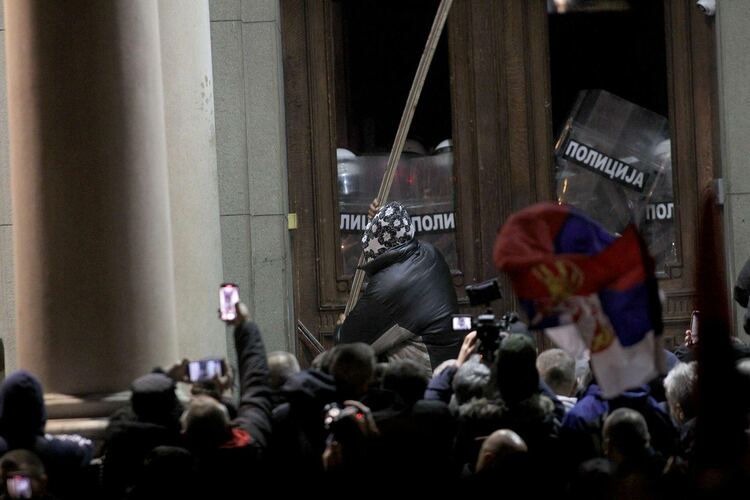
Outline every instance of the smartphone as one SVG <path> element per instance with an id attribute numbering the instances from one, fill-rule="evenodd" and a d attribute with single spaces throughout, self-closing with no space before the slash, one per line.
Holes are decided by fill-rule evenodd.
<path id="1" fill-rule="evenodd" d="M 6 488 L 9 498 L 17 499 L 32 498 L 32 492 L 31 481 L 28 476 L 20 475 L 17 474 L 7 478 L 6 483 Z"/>
<path id="2" fill-rule="evenodd" d="M 472 330 L 472 315 L 452 315 L 452 329 L 455 331 L 464 332 L 468 332 Z"/>
<path id="3" fill-rule="evenodd" d="M 694 310 L 691 316 L 691 325 L 690 329 L 691 333 L 691 338 L 693 343 L 696 344 L 698 343 L 699 335 L 699 321 L 700 311 Z"/>
<path id="4" fill-rule="evenodd" d="M 191 361 L 188 365 L 188 374 L 190 382 L 197 382 L 214 378 L 216 376 L 224 376 L 225 372 L 224 367 L 224 361 L 221 359 L 205 359 L 203 360 Z"/>
<path id="5" fill-rule="evenodd" d="M 239 301 L 238 285 L 232 283 L 223 283 L 220 287 L 219 295 L 220 303 L 220 309 L 221 319 L 225 321 L 231 321 L 237 318 L 236 305 Z"/>

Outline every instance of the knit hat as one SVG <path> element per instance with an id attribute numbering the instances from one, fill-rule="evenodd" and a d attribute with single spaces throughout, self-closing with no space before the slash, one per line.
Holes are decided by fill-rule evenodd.
<path id="1" fill-rule="evenodd" d="M 403 206 L 397 202 L 391 202 L 382 207 L 368 224 L 361 240 L 366 261 L 369 262 L 391 249 L 409 242 L 414 238 L 414 230 L 409 215 Z"/>
<path id="2" fill-rule="evenodd" d="M 176 383 L 164 373 L 149 373 L 138 378 L 131 383 L 131 407 L 140 420 L 147 422 L 164 425 L 177 423 L 182 411 L 182 407 L 175 392 Z"/>

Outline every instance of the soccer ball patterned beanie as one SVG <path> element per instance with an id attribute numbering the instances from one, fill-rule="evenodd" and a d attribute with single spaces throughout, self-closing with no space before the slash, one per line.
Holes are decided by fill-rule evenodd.
<path id="1" fill-rule="evenodd" d="M 414 230 L 409 215 L 403 206 L 397 202 L 391 202 L 382 207 L 368 224 L 362 238 L 363 251 L 367 263 L 391 249 L 411 241 L 414 236 Z"/>

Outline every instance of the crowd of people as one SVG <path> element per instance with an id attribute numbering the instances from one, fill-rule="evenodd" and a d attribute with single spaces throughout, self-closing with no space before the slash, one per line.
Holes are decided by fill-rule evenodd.
<path id="1" fill-rule="evenodd" d="M 477 354 L 479 341 L 474 331 L 464 338 L 458 357 L 444 362 L 431 373 L 410 358 L 379 362 L 372 347 L 364 343 L 340 344 L 316 357 L 311 368 L 301 370 L 294 355 L 284 352 L 266 353 L 257 326 L 241 312 L 233 325 L 238 361 L 239 394 L 233 399 L 231 385 L 218 378 L 192 385 L 190 401 L 182 402 L 176 386 L 186 380 L 179 370 L 156 370 L 133 381 L 130 404 L 112 415 L 101 447 L 81 437 L 44 435 L 45 413 L 42 387 L 32 374 L 17 371 L 6 379 L 0 392 L 0 466 L 7 498 L 248 498 L 270 486 L 289 492 L 357 491 L 366 497 L 424 492 L 497 492 L 508 498 L 548 495 L 564 498 L 695 498 L 693 461 L 696 414 L 696 361 L 681 362 L 672 355 L 668 374 L 612 399 L 604 399 L 591 372 L 559 348 L 539 351 L 531 336 L 521 333 L 505 334 L 492 363 Z M 750 360 L 739 351 L 737 368 L 750 378 Z"/>
<path id="2" fill-rule="evenodd" d="M 687 331 L 686 342 L 673 352 L 665 351 L 666 371 L 649 382 L 607 398 L 585 358 L 576 359 L 563 349 L 542 349 L 524 328 L 460 333 L 449 326 L 458 305 L 444 260 L 430 245 L 415 240 L 404 208 L 390 203 L 373 216 L 363 239 L 370 282 L 360 302 L 336 332 L 336 346 L 319 354 L 305 370 L 290 352 L 266 353 L 260 332 L 240 302 L 232 325 L 237 362 L 236 380 L 223 374 L 191 383 L 185 362 L 145 374 L 132 382 L 130 403 L 111 416 L 101 445 L 79 436 L 45 435 L 46 414 L 42 386 L 32 374 L 22 371 L 9 375 L 0 388 L 0 471 L 4 498 L 112 499 L 189 498 L 250 498 L 256 495 L 324 494 L 387 497 L 489 493 L 503 498 L 646 499 L 745 497 L 750 486 L 750 391 L 750 349 L 737 340 L 724 371 L 705 368 L 724 361 L 698 346 L 719 341 L 726 333 L 703 328 L 700 339 Z M 728 375 L 715 386 L 732 383 L 725 401 L 698 384 L 718 373 Z M 742 296 L 748 285 L 740 280 L 735 296 Z M 189 387 L 190 398 L 180 397 L 182 388 Z M 718 429 L 716 441 L 706 429 Z M 705 401 L 720 402 L 708 409 Z"/>

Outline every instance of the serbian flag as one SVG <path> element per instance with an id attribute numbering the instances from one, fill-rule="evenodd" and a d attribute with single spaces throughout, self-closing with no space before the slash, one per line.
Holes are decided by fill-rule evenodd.
<path id="1" fill-rule="evenodd" d="M 520 211 L 510 217 L 498 233 L 493 252 L 496 266 L 510 277 L 515 292 L 526 312 L 531 328 L 544 330 L 553 342 L 579 359 L 589 355 L 592 368 L 605 397 L 610 398 L 649 381 L 663 371 L 664 359 L 661 344 L 662 323 L 657 284 L 653 272 L 653 262 L 642 239 L 634 226 L 628 226 L 619 238 L 614 237 L 595 222 L 573 207 L 541 202 Z"/>

